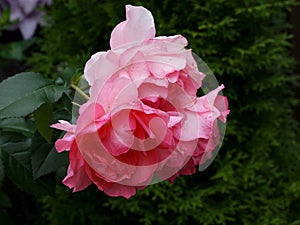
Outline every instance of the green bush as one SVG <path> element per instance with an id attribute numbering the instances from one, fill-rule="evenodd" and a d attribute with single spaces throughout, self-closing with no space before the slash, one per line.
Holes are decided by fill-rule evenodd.
<path id="1" fill-rule="evenodd" d="M 223 145 L 215 161 L 207 170 L 188 177 L 181 177 L 173 184 L 163 182 L 148 187 L 129 200 L 107 197 L 93 187 L 79 193 L 72 193 L 65 187 L 59 186 L 56 191 L 56 196 L 43 199 L 43 215 L 46 219 L 45 224 L 57 225 L 62 224 L 224 224 L 300 224 L 300 188 L 299 145 L 297 125 L 292 116 L 292 107 L 295 103 L 290 88 L 296 81 L 293 71 L 293 59 L 289 56 L 290 44 L 288 13 L 295 0 L 289 0 L 205 0 L 198 1 L 194 0 L 182 1 L 176 0 L 120 1 L 116 2 L 92 0 L 54 0 L 49 12 L 50 18 L 48 27 L 43 28 L 36 51 L 28 61 L 35 71 L 51 76 L 59 69 L 65 67 L 83 67 L 87 59 L 97 51 L 108 50 L 110 33 L 114 26 L 125 19 L 125 4 L 142 5 L 151 11 L 156 23 L 157 35 L 166 35 L 183 34 L 189 41 L 189 45 L 210 67 L 220 82 L 225 84 L 224 94 L 229 98 L 231 113 L 228 118 L 227 131 Z"/>

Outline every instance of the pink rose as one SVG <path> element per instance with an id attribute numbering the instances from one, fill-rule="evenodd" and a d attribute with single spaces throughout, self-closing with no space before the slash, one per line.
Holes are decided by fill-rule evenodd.
<path id="1" fill-rule="evenodd" d="M 162 180 L 172 181 L 179 175 L 190 175 L 196 171 L 195 167 L 213 158 L 211 154 L 219 143 L 220 139 L 218 120 L 226 123 L 226 117 L 229 112 L 227 98 L 217 94 L 223 89 L 223 85 L 201 97 L 196 97 L 196 93 L 205 75 L 198 71 L 197 64 L 190 50 L 186 49 L 187 40 L 179 35 L 167 37 L 155 37 L 155 28 L 153 18 L 150 12 L 145 8 L 126 5 L 126 20 L 117 25 L 112 32 L 110 42 L 111 50 L 94 54 L 85 66 L 84 75 L 90 86 L 90 99 L 80 107 L 76 126 L 64 121 L 51 126 L 68 132 L 55 143 L 58 152 L 69 150 L 70 163 L 67 175 L 62 182 L 74 191 L 83 190 L 92 183 L 109 196 L 121 196 L 128 198 L 135 194 L 137 189 L 142 189 L 152 183 Z"/>

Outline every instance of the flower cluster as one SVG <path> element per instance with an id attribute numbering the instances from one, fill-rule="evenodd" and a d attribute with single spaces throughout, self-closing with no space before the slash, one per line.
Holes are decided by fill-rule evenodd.
<path id="1" fill-rule="evenodd" d="M 88 102 L 80 106 L 78 119 L 75 126 L 63 120 L 51 127 L 66 131 L 64 137 L 56 142 L 58 152 L 68 150 L 70 162 L 67 175 L 62 182 L 75 191 L 83 190 L 92 183 L 109 196 L 122 196 L 128 198 L 134 195 L 137 189 L 141 189 L 158 180 L 168 180 L 172 183 L 178 175 L 190 175 L 196 171 L 196 166 L 204 163 L 211 158 L 211 154 L 218 145 L 220 140 L 218 121 L 225 123 L 228 112 L 227 98 L 218 94 L 223 88 L 223 84 L 200 98 L 196 96 L 197 90 L 202 84 L 205 74 L 199 71 L 191 50 L 185 48 L 188 44 L 186 39 L 180 35 L 165 37 L 155 37 L 155 29 L 153 17 L 149 11 L 142 7 L 126 5 L 126 20 L 117 25 L 112 32 L 110 41 L 111 51 L 95 53 L 86 64 L 84 71 L 84 76 L 90 86 Z"/>
<path id="2" fill-rule="evenodd" d="M 24 39 L 27 39 L 33 36 L 34 33 L 38 24 L 39 24 L 41 20 L 42 12 L 38 10 L 38 7 L 51 4 L 51 0 L 1 0 L 0 3 L 0 9 L 9 9 L 10 11 L 10 20 L 13 21 L 17 20 L 17 23 L 10 26 L 8 29 L 13 30 L 20 29 L 20 31 Z"/>

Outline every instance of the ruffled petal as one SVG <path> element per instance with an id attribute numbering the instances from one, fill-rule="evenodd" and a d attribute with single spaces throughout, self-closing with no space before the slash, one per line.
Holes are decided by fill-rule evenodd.
<path id="1" fill-rule="evenodd" d="M 87 175 L 85 167 L 86 167 L 86 164 L 83 158 L 78 149 L 76 142 L 74 142 L 71 148 L 70 155 L 69 153 L 70 160 L 70 164 L 68 168 L 67 176 L 64 178 L 63 183 L 71 189 L 73 189 L 73 192 L 80 191 L 88 187 L 92 182 L 88 175 Z"/>
<path id="2" fill-rule="evenodd" d="M 126 20 L 117 25 L 114 29 L 111 34 L 110 45 L 112 50 L 119 48 L 125 45 L 145 40 L 150 39 L 155 37 L 155 27 L 153 18 L 151 12 L 144 8 L 139 6 L 137 7 L 129 5 L 126 5 Z"/>
<path id="3" fill-rule="evenodd" d="M 167 51 L 170 52 L 181 50 L 186 46 L 188 45 L 188 40 L 187 42 L 186 38 L 181 35 L 176 35 L 172 36 L 163 36 L 155 37 L 153 40 L 153 42 L 159 41 L 160 42 L 164 42 L 166 45 Z"/>
<path id="4" fill-rule="evenodd" d="M 136 191 L 136 187 L 134 186 L 123 185 L 118 183 L 108 182 L 104 179 L 91 168 L 90 167 L 86 167 L 89 169 L 87 171 L 93 183 L 97 186 L 99 190 L 104 191 L 108 196 L 115 197 L 121 196 L 128 199 L 129 198 L 134 195 L 135 195 Z"/>
<path id="5" fill-rule="evenodd" d="M 182 70 L 186 65 L 186 60 L 183 58 L 176 56 L 177 55 L 171 56 L 161 56 L 158 55 L 154 56 L 150 56 L 146 57 L 146 61 L 149 69 L 153 76 L 159 79 L 165 78 L 167 75 L 173 72 Z"/>
<path id="6" fill-rule="evenodd" d="M 100 79 L 104 83 L 115 73 L 120 69 L 117 61 L 115 60 L 119 57 L 117 57 L 116 53 L 109 51 L 107 52 L 98 52 L 93 55 L 92 56 L 87 62 L 84 69 L 84 75 L 90 86 L 93 86 L 96 80 Z"/>
<path id="7" fill-rule="evenodd" d="M 220 114 L 219 118 L 224 124 L 226 121 L 227 116 L 230 112 L 230 110 L 228 108 L 228 102 L 227 97 L 223 96 L 217 96 L 214 103 L 215 107 L 219 110 Z"/>
<path id="8" fill-rule="evenodd" d="M 101 103 L 103 107 L 105 112 L 114 110 L 115 108 L 125 104 L 125 105 L 130 103 L 136 100 L 138 96 L 137 84 L 131 81 L 131 79 L 127 78 L 128 74 L 126 75 L 127 72 L 124 69 L 118 72 L 119 77 L 107 80 L 103 85 L 103 80 L 97 80 L 90 90 L 91 96 L 90 101 L 95 102 Z"/>
<path id="9" fill-rule="evenodd" d="M 57 129 L 65 131 L 72 133 L 76 132 L 75 131 L 75 129 L 76 125 L 71 124 L 68 122 L 63 120 L 59 120 L 59 123 L 58 123 L 51 125 L 51 127 Z"/>
<path id="10" fill-rule="evenodd" d="M 110 196 L 115 197 L 121 196 L 127 199 L 128 199 L 132 196 L 136 194 L 136 187 L 134 186 L 129 186 L 116 183 L 112 183 L 110 187 L 108 188 L 104 188 L 103 190 L 106 194 Z"/>
<path id="11" fill-rule="evenodd" d="M 51 125 L 51 127 L 57 129 L 62 130 L 67 132 L 64 136 L 63 138 L 59 139 L 55 142 L 55 146 L 58 152 L 67 151 L 65 150 L 70 150 L 72 144 L 75 138 L 75 134 L 74 136 L 76 125 L 73 125 L 68 122 L 63 120 L 59 120 L 59 123 L 58 123 Z"/>
<path id="12" fill-rule="evenodd" d="M 57 150 L 57 152 L 61 152 L 70 150 L 72 144 L 75 139 L 75 135 L 70 133 L 66 133 L 62 139 L 58 139 L 55 143 L 55 146 Z"/>

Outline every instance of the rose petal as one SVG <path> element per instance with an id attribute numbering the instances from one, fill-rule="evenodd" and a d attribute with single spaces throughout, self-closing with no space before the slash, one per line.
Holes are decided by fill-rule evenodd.
<path id="1" fill-rule="evenodd" d="M 131 103 L 136 100 L 138 95 L 137 88 L 137 84 L 131 81 L 132 80 L 121 74 L 127 72 L 122 70 L 117 74 L 121 75 L 115 78 L 112 78 L 103 83 L 103 81 L 99 79 L 95 81 L 95 85 L 92 86 L 90 91 L 91 95 L 90 101 L 100 103 L 106 112 L 108 111 L 112 111 L 116 108 L 122 105 Z"/>
<path id="2" fill-rule="evenodd" d="M 84 108 L 85 109 L 80 111 L 80 115 L 78 119 L 77 120 L 77 127 L 75 135 L 77 136 L 78 134 L 83 133 L 95 132 L 97 129 L 97 125 L 107 123 L 105 122 L 109 119 L 106 118 L 102 118 L 104 119 L 101 122 L 100 118 L 104 117 L 104 110 L 102 106 L 100 104 L 96 103 L 89 103 L 91 104 L 86 103 Z M 97 124 L 96 122 L 97 120 Z"/>
<path id="3" fill-rule="evenodd" d="M 55 143 L 55 146 L 57 150 L 57 152 L 61 152 L 70 150 L 71 146 L 75 139 L 75 135 L 73 134 L 67 133 L 67 135 L 66 133 L 62 139 L 58 139 Z"/>
<path id="4" fill-rule="evenodd" d="M 114 156 L 117 156 L 124 153 L 128 152 L 131 145 L 129 140 L 128 139 L 129 143 L 124 144 L 122 136 L 116 135 L 119 134 L 115 132 L 115 129 L 122 129 L 122 124 L 121 125 L 118 123 L 122 123 L 123 122 L 122 121 L 117 122 L 116 118 L 114 121 L 113 119 L 113 123 L 118 125 L 114 125 L 116 128 L 113 127 L 111 122 L 110 122 L 102 127 L 98 132 L 101 139 L 105 147 L 107 152 Z M 130 138 L 133 135 L 129 135 Z M 127 138 L 123 138 L 125 139 L 124 142 Z M 123 123 L 126 122 L 125 120 Z M 128 144 L 129 146 L 125 145 Z M 125 136 L 128 137 L 128 135 Z M 130 141 L 133 142 L 133 140 Z"/>
<path id="5" fill-rule="evenodd" d="M 93 55 L 92 56 L 87 62 L 84 69 L 84 75 L 90 86 L 93 86 L 95 82 L 97 79 L 101 79 L 104 84 L 114 73 L 116 73 L 119 69 L 118 62 L 116 61 L 117 57 L 116 58 L 116 53 L 109 51 L 107 52 L 98 52 Z"/>
<path id="6" fill-rule="evenodd" d="M 143 55 L 139 52 L 137 52 L 137 53 L 132 60 L 133 61 L 131 65 L 129 67 L 128 72 L 132 80 L 133 81 L 139 86 L 144 80 L 150 76 L 150 72 L 148 68 Z"/>
<path id="7" fill-rule="evenodd" d="M 113 30 L 111 34 L 110 45 L 112 50 L 116 49 L 128 44 L 150 39 L 155 37 L 155 30 L 154 21 L 151 12 L 144 8 L 139 6 L 137 7 L 129 5 L 126 5 L 126 20 L 117 25 Z"/>
<path id="8" fill-rule="evenodd" d="M 211 112 L 198 113 L 189 111 L 187 110 L 184 114 L 185 118 L 182 121 L 181 125 L 176 127 L 176 129 L 174 129 L 174 134 L 176 138 L 182 141 L 189 141 L 194 140 L 200 138 L 208 139 L 210 136 L 212 131 L 213 121 L 213 117 Z"/>
<path id="9" fill-rule="evenodd" d="M 186 60 L 177 56 L 149 56 L 145 58 L 149 69 L 153 76 L 160 79 L 164 78 L 169 74 L 173 72 L 182 70 L 185 66 L 186 64 Z"/>
<path id="10" fill-rule="evenodd" d="M 91 178 L 93 182 L 98 188 L 100 190 L 106 192 L 104 193 L 112 197 L 116 197 L 121 196 L 127 198 L 127 199 L 136 194 L 136 187 L 134 186 L 129 186 L 111 182 L 108 182 L 103 179 L 89 167 L 89 173 Z"/>
<path id="11" fill-rule="evenodd" d="M 165 42 L 167 44 L 166 46 L 168 47 L 168 51 L 178 51 L 178 50 L 183 48 L 188 45 L 188 40 L 187 42 L 186 38 L 181 35 L 176 35 L 172 36 L 163 36 L 155 37 L 154 40 L 155 42 L 156 40 Z"/>
<path id="12" fill-rule="evenodd" d="M 51 125 L 51 127 L 57 129 L 65 131 L 67 131 L 63 138 L 59 139 L 55 142 L 55 146 L 58 152 L 61 152 L 66 150 L 70 150 L 72 144 L 75 138 L 74 132 L 75 134 L 76 125 L 73 125 L 68 122 L 63 120 L 59 120 L 59 123 Z"/>
<path id="13" fill-rule="evenodd" d="M 67 176 L 64 178 L 63 183 L 71 189 L 72 189 L 72 187 L 74 192 L 82 190 L 88 187 L 92 182 L 88 176 L 85 169 L 85 162 L 80 153 L 76 144 L 76 142 L 73 143 L 69 156 L 70 158 L 70 164 L 68 168 Z"/>
<path id="14" fill-rule="evenodd" d="M 228 102 L 227 97 L 223 96 L 220 96 L 218 95 L 215 100 L 214 104 L 217 109 L 219 110 L 220 114 L 219 118 L 223 123 L 227 123 L 226 122 L 227 115 L 231 112 L 230 111 L 228 108 Z"/>
<path id="15" fill-rule="evenodd" d="M 71 124 L 68 122 L 63 120 L 59 120 L 59 123 L 58 123 L 51 125 L 51 127 L 57 129 L 65 131 L 72 133 L 76 132 L 75 131 L 76 125 Z"/>

